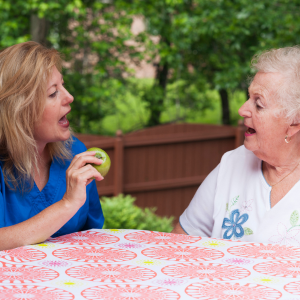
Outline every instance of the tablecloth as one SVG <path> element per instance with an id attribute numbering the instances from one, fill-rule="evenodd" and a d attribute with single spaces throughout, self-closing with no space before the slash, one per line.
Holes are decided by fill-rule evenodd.
<path id="1" fill-rule="evenodd" d="M 72 299 L 130 300 L 187 299 L 216 300 L 226 299 L 259 300 L 273 300 L 277 299 L 300 300 L 300 247 L 252 243 L 148 231 L 130 230 L 97 230 L 79 232 L 51 239 L 43 243 L 0 252 L 0 299 L 37 299 L 41 300 Z"/>

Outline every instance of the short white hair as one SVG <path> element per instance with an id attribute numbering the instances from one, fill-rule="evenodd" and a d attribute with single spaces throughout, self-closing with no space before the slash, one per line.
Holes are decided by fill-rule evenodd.
<path id="1" fill-rule="evenodd" d="M 252 66 L 256 72 L 275 73 L 279 73 L 284 77 L 284 81 L 278 90 L 276 100 L 282 109 L 280 112 L 290 123 L 300 123 L 300 46 L 294 46 L 292 47 L 287 47 L 276 49 L 272 49 L 261 53 L 254 56 L 251 62 Z"/>

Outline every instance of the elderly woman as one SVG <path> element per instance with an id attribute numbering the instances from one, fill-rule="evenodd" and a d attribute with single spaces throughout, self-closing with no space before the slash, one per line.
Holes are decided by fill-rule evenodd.
<path id="1" fill-rule="evenodd" d="M 48 49 L 34 42 L 27 42 L 7 48 L 0 53 L 0 250 L 41 242 L 48 238 L 91 228 L 102 228 L 104 220 L 95 183 L 93 176 L 97 181 L 104 179 L 89 163 L 101 164 L 103 162 L 95 157 L 95 152 L 85 152 L 85 146 L 70 133 L 67 115 L 71 110 L 70 105 L 74 100 L 64 86 L 64 82 L 60 70 L 60 55 L 55 49 Z"/>
<path id="2" fill-rule="evenodd" d="M 252 63 L 257 72 L 249 88 L 249 98 L 238 111 L 243 118 L 246 128 L 244 145 L 232 151 L 225 153 L 220 163 L 208 176 L 199 188 L 191 202 L 180 218 L 173 232 L 178 233 L 228 239 L 290 245 L 300 245 L 300 222 L 299 218 L 300 206 L 300 73 L 300 47 L 289 47 L 265 52 L 255 57 Z"/>

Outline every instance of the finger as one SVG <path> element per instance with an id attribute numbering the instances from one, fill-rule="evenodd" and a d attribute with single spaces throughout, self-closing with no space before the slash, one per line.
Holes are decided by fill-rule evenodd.
<path id="1" fill-rule="evenodd" d="M 82 157 L 86 156 L 95 157 L 96 153 L 96 151 L 87 151 L 80 153 L 74 156 L 74 157 L 71 162 L 69 167 L 72 167 L 74 164 L 75 163 Z"/>
<path id="2" fill-rule="evenodd" d="M 74 172 L 74 177 L 80 175 L 78 174 L 82 175 L 88 179 L 94 177 L 95 177 L 95 179 L 99 181 L 100 180 L 104 179 L 104 177 L 93 167 L 89 164 L 88 164 L 78 169 Z M 91 177 L 88 177 L 89 176 Z"/>
<path id="3" fill-rule="evenodd" d="M 87 164 L 95 164 L 99 165 L 103 163 L 103 160 L 101 159 L 99 159 L 94 156 L 81 156 L 76 160 L 75 160 L 72 166 L 70 164 L 70 168 L 78 169 L 86 165 Z"/>

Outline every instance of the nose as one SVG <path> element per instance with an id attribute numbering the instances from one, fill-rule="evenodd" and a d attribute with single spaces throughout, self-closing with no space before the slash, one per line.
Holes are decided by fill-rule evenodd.
<path id="1" fill-rule="evenodd" d="M 249 100 L 248 100 L 239 108 L 238 112 L 240 116 L 245 118 L 247 117 L 251 117 L 251 113 L 249 105 Z"/>
<path id="2" fill-rule="evenodd" d="M 64 93 L 65 93 L 64 98 L 65 102 L 64 100 L 65 103 L 63 104 L 69 104 L 73 102 L 74 101 L 74 97 L 68 92 L 66 88 L 62 87 L 64 88 Z"/>

